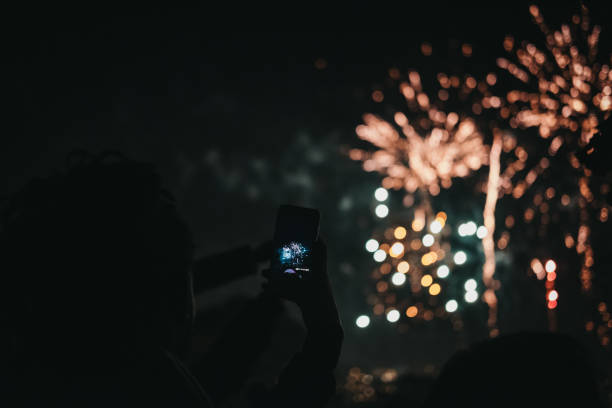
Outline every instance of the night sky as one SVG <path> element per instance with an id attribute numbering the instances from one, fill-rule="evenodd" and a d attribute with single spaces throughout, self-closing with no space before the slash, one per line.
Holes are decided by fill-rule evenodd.
<path id="1" fill-rule="evenodd" d="M 235 227 L 254 214 L 231 210 L 232 203 L 212 191 L 206 176 L 200 177 L 198 186 L 186 192 L 180 185 L 182 159 L 195 161 L 211 149 L 231 155 L 236 152 L 274 160 L 298 132 L 307 132 L 316 141 L 334 134 L 344 143 L 354 143 L 354 128 L 364 112 L 373 109 L 370 93 L 382 85 L 390 67 L 417 68 L 422 72 L 453 71 L 488 72 L 494 58 L 502 54 L 501 41 L 508 32 L 519 38 L 538 39 L 540 34 L 527 13 L 528 2 L 479 5 L 449 5 L 437 2 L 394 8 L 379 3 L 357 2 L 351 7 L 321 13 L 316 32 L 245 32 L 210 30 L 210 22 L 216 17 L 232 19 L 222 10 L 195 9 L 147 10 L 125 8 L 113 10 L 51 8 L 34 14 L 18 9 L 8 29 L 13 28 L 4 49 L 6 122 L 8 130 L 2 138 L 0 183 L 3 191 L 12 191 L 25 180 L 59 165 L 67 152 L 78 147 L 93 150 L 118 149 L 135 158 L 156 162 L 176 194 L 184 197 L 190 218 L 202 229 L 216 224 Z M 543 11 L 551 24 L 565 22 L 573 9 L 544 6 Z M 608 14 L 603 2 L 589 3 L 594 21 Z M 425 59 L 418 49 L 423 41 L 431 42 L 435 53 Z M 473 58 L 465 59 L 460 55 L 460 44 L 474 44 Z M 341 16 L 347 30 L 329 32 L 337 15 Z M 235 28 L 253 20 L 239 15 L 228 28 Z M 611 48 L 608 36 L 602 35 L 601 51 Z M 322 57 L 327 67 L 318 71 L 313 63 Z M 260 23 L 264 26 L 270 16 L 262 8 Z M 310 26 L 315 22 L 305 17 L 295 22 Z M 219 218 L 217 212 L 222 207 L 228 218 Z M 271 215 L 271 209 L 253 208 Z M 203 220 L 206 213 L 216 215 Z"/>
<path id="2" fill-rule="evenodd" d="M 346 268 L 332 277 L 342 315 L 349 327 L 342 365 L 413 365 L 421 370 L 430 362 L 438 368 L 462 341 L 448 328 L 415 330 L 412 336 L 359 337 L 352 327 L 364 291 L 350 282 L 370 269 L 359 264 L 372 223 L 369 202 L 380 177 L 362 172 L 359 163 L 352 162 L 341 152 L 359 143 L 354 131 L 364 114 L 381 108 L 371 100 L 372 90 L 384 88 L 389 68 L 416 69 L 434 79 L 437 71 L 484 73 L 495 70 L 495 58 L 504 54 L 502 43 L 505 34 L 541 42 L 541 34 L 529 17 L 527 1 L 512 1 L 470 6 L 433 2 L 410 9 L 408 4 L 400 9 L 377 3 L 357 2 L 340 11 L 306 10 L 283 8 L 283 24 L 290 25 L 294 18 L 300 22 L 295 28 L 311 30 L 285 32 L 235 31 L 241 29 L 276 29 L 272 14 L 258 20 L 245 13 L 233 20 L 228 13 L 221 13 L 229 25 L 211 29 L 217 15 L 206 9 L 138 10 L 79 10 L 81 16 L 73 19 L 68 10 L 52 9 L 32 15 L 25 10 L 16 10 L 3 51 L 4 129 L 0 151 L 0 191 L 9 194 L 30 178 L 62 167 L 65 155 L 73 149 L 120 150 L 130 157 L 155 163 L 194 231 L 200 254 L 265 240 L 272 236 L 275 207 L 286 201 L 322 208 L 322 233 L 335 241 L 329 243 L 332 261 Z M 588 2 L 593 20 L 603 25 L 600 49 L 604 56 L 612 49 L 609 7 L 602 2 Z M 541 6 L 546 20 L 555 27 L 569 19 L 578 2 L 555 2 L 556 6 Z M 349 220 L 324 210 L 344 205 L 359 216 Z M 473 56 L 465 59 L 459 50 L 464 42 L 473 45 Z M 425 58 L 419 50 L 424 41 L 431 43 L 434 55 Z M 321 20 L 304 17 L 321 13 Z"/>

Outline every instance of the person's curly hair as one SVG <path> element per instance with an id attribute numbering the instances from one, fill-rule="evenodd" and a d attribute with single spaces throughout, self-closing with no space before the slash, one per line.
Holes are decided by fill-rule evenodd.
<path id="1" fill-rule="evenodd" d="M 133 161 L 117 153 L 109 152 L 97 155 L 76 151 L 69 156 L 67 170 L 43 179 L 34 179 L 8 200 L 2 212 L 0 235 L 1 283 L 6 323 L 17 339 L 16 345 L 23 347 L 73 347 L 93 341 L 111 345 L 137 341 L 172 347 L 176 341 L 178 328 L 184 328 L 191 316 L 191 293 L 189 269 L 193 251 L 192 235 L 178 216 L 172 196 L 162 188 L 160 178 L 152 165 Z"/>

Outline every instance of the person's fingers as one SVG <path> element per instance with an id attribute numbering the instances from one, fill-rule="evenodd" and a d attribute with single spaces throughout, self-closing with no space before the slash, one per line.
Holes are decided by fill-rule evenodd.
<path id="1" fill-rule="evenodd" d="M 326 259 L 327 255 L 327 246 L 324 239 L 321 237 L 319 237 L 315 244 L 317 247 L 320 253 L 320 257 L 321 256 Z"/>
<path id="2" fill-rule="evenodd" d="M 324 238 L 321 236 L 319 236 L 317 240 L 316 239 L 315 244 L 320 245 L 325 251 L 326 249 L 326 244 Z"/>
<path id="3" fill-rule="evenodd" d="M 313 265 L 314 267 L 312 272 L 314 277 L 319 280 L 327 273 L 327 247 L 325 243 L 323 238 L 319 237 L 319 239 L 314 243 L 313 254 Z"/>
<path id="4" fill-rule="evenodd" d="M 254 257 L 257 262 L 262 262 L 270 259 L 274 248 L 273 249 L 274 244 L 272 240 L 268 240 L 255 246 L 253 250 L 254 254 Z"/>

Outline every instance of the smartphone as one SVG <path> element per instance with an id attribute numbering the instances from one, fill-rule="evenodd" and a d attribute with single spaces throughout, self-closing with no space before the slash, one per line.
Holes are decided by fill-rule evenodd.
<path id="1" fill-rule="evenodd" d="M 312 266 L 312 252 L 314 243 L 318 239 L 319 227 L 319 214 L 318 210 L 288 205 L 281 205 L 277 213 L 276 224 L 274 238 L 274 251 L 272 259 L 272 270 L 281 276 L 301 280 L 310 278 Z"/>

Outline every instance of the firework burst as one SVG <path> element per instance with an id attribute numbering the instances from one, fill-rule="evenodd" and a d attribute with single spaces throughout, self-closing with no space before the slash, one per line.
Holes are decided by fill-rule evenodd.
<path id="1" fill-rule="evenodd" d="M 529 10 L 535 22 L 544 34 L 546 47 L 544 51 L 528 41 L 517 45 L 513 37 L 506 37 L 504 41 L 504 49 L 515 56 L 516 63 L 504 58 L 497 59 L 497 65 L 531 88 L 532 90 L 513 90 L 507 93 L 506 100 L 511 118 L 511 125 L 525 128 L 530 127 L 537 127 L 541 137 L 548 139 L 556 135 L 562 130 L 567 130 L 565 142 L 574 142 L 581 146 L 586 145 L 597 131 L 598 127 L 602 121 L 608 118 L 612 109 L 612 73 L 608 64 L 597 61 L 598 45 L 601 27 L 591 25 L 587 9 L 582 5 L 581 15 L 573 15 L 571 25 L 563 24 L 560 30 L 551 30 L 545 23 L 540 9 L 533 4 Z M 568 140 L 572 135 L 577 135 L 576 140 Z M 551 146 L 555 151 L 560 147 Z M 557 144 L 564 139 L 557 139 Z"/>
<path id="2" fill-rule="evenodd" d="M 356 128 L 357 136 L 379 148 L 374 153 L 358 149 L 351 150 L 350 157 L 355 160 L 362 160 L 365 171 L 376 171 L 384 174 L 383 187 L 397 189 L 405 188 L 409 193 L 418 190 L 436 196 L 440 191 L 440 187 L 449 188 L 452 183 L 451 179 L 457 177 L 462 179 L 488 162 L 488 148 L 483 142 L 483 136 L 471 117 L 463 117 L 455 112 L 446 112 L 436 106 L 440 104 L 430 102 L 430 97 L 422 91 L 420 75 L 413 70 L 409 75 L 409 82 L 400 82 L 400 90 L 408 105 L 410 118 L 403 112 L 395 112 L 393 124 L 373 114 L 364 115 L 364 123 Z"/>
<path id="3" fill-rule="evenodd" d="M 483 279 L 486 289 L 482 297 L 489 307 L 488 323 L 492 335 L 497 335 L 497 298 L 494 292 L 500 282 L 494 280 L 495 266 L 495 209 L 500 184 L 500 160 L 502 140 L 501 132 L 494 130 L 492 136 L 482 131 L 473 115 L 464 111 L 452 112 L 444 108 L 451 94 L 449 90 L 454 89 L 460 98 L 466 98 L 477 88 L 483 93 L 488 85 L 469 76 L 462 80 L 457 77 L 439 74 L 437 79 L 441 87 L 434 98 L 423 92 L 420 74 L 412 70 L 408 75 L 408 81 L 400 81 L 399 89 L 407 104 L 410 118 L 402 112 L 395 112 L 392 123 L 372 114 L 364 115 L 364 124 L 357 126 L 356 134 L 379 149 L 373 152 L 355 149 L 350 152 L 351 159 L 362 160 L 365 171 L 377 171 L 385 175 L 382 187 L 398 189 L 403 188 L 409 192 L 418 191 L 422 193 L 425 211 L 429 217 L 433 216 L 427 195 L 437 195 L 441 188 L 451 188 L 453 178 L 466 178 L 484 165 L 490 164 L 488 181 L 484 190 L 487 195 L 483 216 L 488 233 L 483 238 L 483 247 L 486 259 L 483 268 Z M 393 79 L 400 79 L 396 71 L 391 69 L 390 74 Z M 492 140 L 491 147 L 485 143 L 486 138 Z M 381 95 L 374 94 L 373 99 L 380 99 Z M 494 82 L 494 78 L 488 77 L 488 82 Z"/>
<path id="4" fill-rule="evenodd" d="M 572 23 L 555 32 L 547 27 L 538 8 L 531 5 L 530 13 L 546 37 L 544 52 L 528 41 L 517 46 L 513 38 L 506 37 L 503 48 L 514 55 L 513 60 L 499 57 L 497 65 L 522 82 L 527 90 L 513 89 L 502 96 L 495 92 L 498 76 L 492 72 L 480 81 L 468 74 L 462 78 L 441 73 L 437 77 L 440 87 L 436 94 L 424 93 L 419 73 L 409 72 L 407 80 L 399 82 L 399 88 L 408 108 L 407 112 L 395 112 L 392 121 L 370 114 L 364 116 L 364 123 L 356 128 L 357 135 L 377 148 L 374 152 L 357 149 L 350 150 L 350 158 L 362 161 L 365 171 L 376 171 L 384 175 L 382 187 L 421 192 L 426 204 L 428 195 L 437 195 L 441 188 L 450 188 L 453 178 L 464 178 L 488 164 L 488 177 L 481 190 L 487 194 L 482 217 L 488 232 L 482 241 L 485 257 L 482 280 L 486 287 L 483 298 L 489 307 L 489 325 L 492 335 L 496 334 L 497 299 L 495 292 L 500 287 L 495 278 L 495 248 L 502 250 L 507 247 L 510 235 L 506 230 L 495 242 L 496 204 L 505 196 L 524 202 L 527 191 L 534 190 L 532 196 L 535 208 L 528 207 L 520 217 L 506 216 L 503 223 L 510 230 L 517 220 L 523 219 L 527 225 L 539 216 L 541 223 L 538 234 L 542 234 L 550 224 L 553 199 L 559 201 L 562 211 L 567 211 L 570 197 L 578 204 L 580 223 L 576 234 L 565 234 L 565 247 L 574 247 L 583 260 L 580 276 L 584 291 L 590 291 L 593 260 L 593 250 L 590 244 L 589 208 L 597 202 L 595 189 L 590 184 L 590 171 L 581 164 L 576 153 L 586 145 L 612 110 L 612 74 L 608 64 L 596 62 L 600 27 L 591 27 L 586 9 L 582 7 L 582 16 L 573 16 Z M 552 166 L 555 173 L 570 171 L 578 175 L 575 189 L 564 194 L 551 186 L 535 185 Z M 529 159 L 528 146 L 534 147 L 533 140 L 523 139 L 523 133 L 503 131 L 504 123 L 512 128 L 537 128 L 545 146 L 544 150 L 536 149 Z M 376 103 L 384 99 L 383 91 L 375 91 L 372 96 Z M 399 70 L 391 69 L 391 79 L 399 80 Z M 459 105 L 452 105 L 448 100 L 459 96 Z M 570 167 L 563 164 L 565 155 L 569 158 Z M 485 115 L 487 111 L 495 113 L 495 118 Z M 454 112 L 446 107 L 455 106 Z"/>
<path id="5" fill-rule="evenodd" d="M 553 30 L 548 27 L 539 8 L 533 4 L 528 10 L 545 37 L 545 48 L 539 48 L 532 43 L 526 41 L 517 46 L 513 37 L 506 37 L 503 44 L 506 51 L 513 55 L 513 61 L 505 58 L 498 58 L 497 65 L 525 84 L 523 89 L 515 89 L 508 92 L 499 107 L 501 116 L 509 118 L 510 126 L 524 128 L 535 127 L 543 139 L 549 140 L 548 155 L 551 159 L 565 145 L 571 168 L 575 171 L 577 182 L 575 187 L 580 221 L 575 237 L 566 235 L 566 247 L 573 246 L 582 259 L 580 278 L 583 291 L 589 293 L 592 289 L 592 267 L 594 263 L 594 252 L 591 244 L 592 218 L 591 211 L 594 207 L 600 214 L 607 213 L 608 207 L 595 197 L 596 192 L 591 185 L 591 172 L 578 159 L 577 151 L 587 145 L 602 123 L 610 118 L 612 110 L 612 72 L 609 65 L 612 55 L 608 57 L 608 62 L 598 60 L 598 46 L 601 30 L 599 26 L 591 24 L 588 10 L 581 5 L 581 13 L 572 16 L 571 24 L 563 24 L 559 30 Z M 513 186 L 513 196 L 519 197 L 538 175 L 535 168 L 526 178 Z M 608 329 L 597 330 L 602 344 L 609 344 Z M 602 327 L 609 327 L 609 318 L 603 321 Z M 606 309 L 606 304 L 602 302 L 597 309 Z M 546 165 L 551 162 L 544 158 Z"/>

